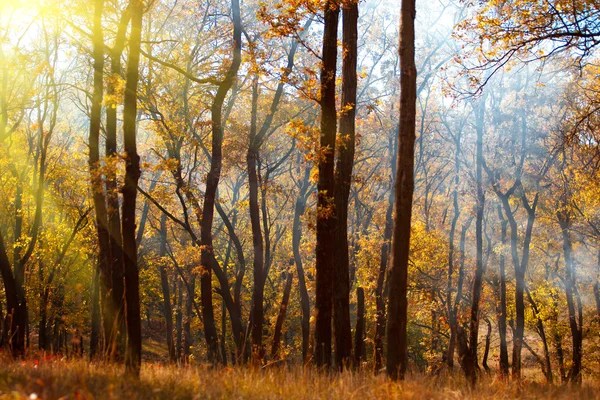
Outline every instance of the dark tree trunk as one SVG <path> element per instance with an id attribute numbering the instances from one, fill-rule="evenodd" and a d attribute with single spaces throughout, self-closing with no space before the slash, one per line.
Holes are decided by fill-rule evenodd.
<path id="1" fill-rule="evenodd" d="M 172 362 L 176 361 L 175 349 L 173 339 L 173 326 L 170 290 L 168 276 L 164 263 L 161 263 L 160 268 L 161 283 L 163 298 L 163 302 L 166 324 L 166 336 L 169 355 Z M 159 252 L 160 257 L 164 259 L 167 253 L 167 238 L 166 215 L 162 213 L 160 222 L 161 242 Z"/>
<path id="2" fill-rule="evenodd" d="M 537 193 L 531 206 L 523 193 L 522 198 L 523 204 L 527 211 L 528 217 L 523 246 L 523 251 L 520 266 L 518 264 L 515 272 L 516 282 L 516 292 L 515 307 L 517 320 L 513 349 L 513 378 L 520 379 L 521 375 L 521 350 L 524 334 L 525 311 L 524 305 L 525 274 L 528 264 L 531 239 L 538 199 Z M 511 240 L 514 244 L 514 250 L 516 254 L 516 223 L 510 222 L 512 232 L 514 227 L 514 238 L 511 234 Z M 514 221 L 514 217 L 511 213 L 512 221 Z M 510 208 L 507 201 L 507 206 Z"/>
<path id="3" fill-rule="evenodd" d="M 97 265 L 93 267 L 92 287 L 91 294 L 91 323 L 90 346 L 90 359 L 95 359 L 101 351 L 99 338 L 100 339 L 101 322 L 100 313 L 100 306 L 99 299 L 100 301 L 99 286 L 99 271 Z"/>
<path id="4" fill-rule="evenodd" d="M 241 62 L 241 33 L 242 29 L 240 11 L 239 0 L 232 0 L 231 5 L 234 29 L 233 30 L 233 56 L 231 64 L 224 79 L 219 85 L 211 108 L 212 124 L 212 149 L 210 169 L 207 176 L 204 203 L 202 213 L 201 236 L 200 240 L 201 248 L 201 264 L 203 272 L 200 279 L 201 300 L 205 337 L 207 344 L 209 362 L 217 363 L 219 359 L 218 335 L 215 323 L 212 296 L 212 270 L 211 265 L 213 258 L 213 243 L 212 230 L 217 189 L 219 183 L 222 165 L 222 148 L 224 134 L 223 130 L 222 109 L 225 98 L 235 79 Z"/>
<path id="5" fill-rule="evenodd" d="M 279 351 L 281 339 L 282 330 L 286 315 L 293 279 L 293 274 L 289 272 L 286 272 L 286 280 L 284 288 L 282 300 L 275 327 L 272 346 L 271 351 L 271 359 L 276 360 L 280 358 Z"/>
<path id="6" fill-rule="evenodd" d="M 380 264 L 378 273 L 375 293 L 376 299 L 376 322 L 374 340 L 374 365 L 375 373 L 379 372 L 383 366 L 384 341 L 386 326 L 385 303 L 385 295 L 384 291 L 390 254 L 390 250 L 393 228 L 394 185 L 396 173 L 397 143 L 397 134 L 394 134 L 389 141 L 389 150 L 391 162 L 390 188 L 387 207 L 383 241 L 380 253 Z"/>
<path id="7" fill-rule="evenodd" d="M 341 107 L 342 113 L 339 124 L 340 145 L 337 154 L 334 183 L 335 223 L 333 243 L 333 279 L 334 283 L 333 292 L 333 315 L 335 339 L 335 355 L 337 367 L 341 369 L 349 366 L 352 354 L 352 339 L 349 304 L 350 300 L 350 275 L 348 245 L 348 202 L 354 162 L 355 144 L 355 126 L 356 104 L 357 78 L 356 67 L 357 63 L 358 9 L 358 0 L 352 0 L 342 4 L 343 36 L 342 91 Z"/>
<path id="8" fill-rule="evenodd" d="M 337 123 L 335 90 L 337 55 L 337 35 L 339 19 L 339 3 L 334 0 L 327 0 L 324 6 L 324 25 L 322 53 L 322 65 L 320 79 L 321 130 L 320 135 L 318 170 L 318 197 L 316 231 L 316 296 L 315 303 L 316 315 L 315 338 L 315 360 L 317 367 L 331 366 L 332 319 L 333 295 L 333 265 L 335 214 L 333 198 L 334 194 L 334 164 Z"/>
<path id="9" fill-rule="evenodd" d="M 415 32 L 414 21 L 416 12 L 415 7 L 415 0 L 402 0 L 401 4 L 399 49 L 401 74 L 400 83 L 401 87 L 397 171 L 394 208 L 395 212 L 392 245 L 392 258 L 390 274 L 389 299 L 389 307 L 387 327 L 387 375 L 393 379 L 404 379 L 407 368 L 408 359 L 407 354 L 407 309 L 408 303 L 407 294 L 408 268 L 413 194 L 414 188 L 414 154 L 416 115 L 416 79 L 417 73 L 414 59 L 415 55 Z"/>
<path id="10" fill-rule="evenodd" d="M 485 99 L 482 99 L 476 111 L 476 129 L 477 133 L 476 148 L 476 184 L 477 188 L 476 211 L 476 268 L 473 282 L 472 299 L 469 332 L 469 343 L 468 356 L 463 359 L 463 368 L 465 373 L 473 385 L 475 383 L 478 369 L 477 352 L 478 344 L 479 322 L 479 306 L 483 284 L 483 277 L 485 270 L 485 266 L 483 260 L 483 218 L 485 199 L 482 182 L 483 164 L 483 139 L 484 129 L 483 125 L 485 104 Z"/>
<path id="11" fill-rule="evenodd" d="M 121 221 L 120 216 L 116 171 L 116 167 L 106 169 L 106 197 L 110 252 L 110 269 L 112 278 L 111 293 L 115 307 L 115 319 L 107 349 L 112 360 L 119 358 L 125 347 L 124 291 L 123 248 L 121 229 L 120 225 Z M 106 128 L 105 157 L 114 159 L 118 158 L 117 149 L 117 112 L 118 102 L 113 102 L 117 95 L 117 83 L 121 78 L 122 71 L 121 64 L 121 57 L 125 43 L 128 24 L 131 18 L 129 7 L 122 14 L 118 27 L 115 43 L 110 52 L 111 64 L 111 76 L 107 83 L 107 98 L 111 99 L 106 108 Z"/>
<path id="12" fill-rule="evenodd" d="M 189 361 L 189 357 L 191 353 L 191 347 L 193 343 L 191 328 L 191 321 L 193 317 L 193 305 L 194 301 L 196 276 L 192 273 L 190 267 L 188 282 L 185 284 L 187 289 L 185 300 L 185 309 L 183 317 L 183 362 L 187 364 Z"/>
<path id="13" fill-rule="evenodd" d="M 98 240 L 98 255 L 99 289 L 102 308 L 102 317 L 104 344 L 104 350 L 108 355 L 112 348 L 113 329 L 117 307 L 112 292 L 113 281 L 111 271 L 110 240 L 106 202 L 101 174 L 99 170 L 100 157 L 99 150 L 99 142 L 101 119 L 101 109 L 103 98 L 103 76 L 104 60 L 102 22 L 102 11 L 104 3 L 102 0 L 97 0 L 95 4 L 95 12 L 93 36 L 94 71 L 94 85 L 90 119 L 89 148 L 89 167 L 91 178 L 92 194 L 95 211 L 95 218 Z"/>
<path id="14" fill-rule="evenodd" d="M 549 348 L 543 322 L 539 314 L 539 310 L 528 288 L 526 286 L 525 290 L 529 301 L 532 307 L 536 321 L 536 327 L 539 335 L 542 342 L 544 353 L 544 359 L 542 362 L 543 372 L 546 378 L 548 384 L 552 384 L 553 382 L 552 368 L 551 364 Z"/>
<path id="15" fill-rule="evenodd" d="M 500 281 L 500 299 L 497 308 L 499 337 L 500 339 L 500 358 L 499 360 L 500 372 L 503 378 L 507 378 L 509 375 L 509 367 L 508 350 L 506 337 L 507 319 L 506 281 L 505 262 L 505 255 L 503 250 L 502 250 L 499 257 Z M 508 221 L 504 217 L 502 211 L 502 207 L 498 205 L 498 215 L 501 222 L 501 240 L 502 248 L 506 246 L 507 228 Z"/>
<path id="16" fill-rule="evenodd" d="M 485 340 L 485 346 L 484 353 L 482 361 L 482 365 L 484 369 L 488 375 L 490 373 L 490 369 L 487 363 L 488 358 L 489 354 L 491 338 L 492 327 L 490 321 L 486 319 L 487 327 L 487 332 Z"/>
<path id="17" fill-rule="evenodd" d="M 310 301 L 306 283 L 306 279 L 301 257 L 300 252 L 300 244 L 302 236 L 301 218 L 305 211 L 310 182 L 309 184 L 310 168 L 306 167 L 304 170 L 304 176 L 300 184 L 300 192 L 296 200 L 292 234 L 292 244 L 294 260 L 296 267 L 298 278 L 298 285 L 302 315 L 301 330 L 302 328 L 302 358 L 304 363 L 308 362 L 310 337 Z"/>
<path id="18" fill-rule="evenodd" d="M 125 311 L 127 335 L 127 342 L 125 362 L 127 373 L 139 377 L 141 362 L 141 352 L 142 348 L 138 267 L 136 237 L 135 233 L 136 227 L 135 215 L 136 211 L 136 198 L 138 181 L 141 173 L 139 164 L 140 160 L 137 151 L 136 137 L 137 91 L 139 75 L 139 63 L 143 8 L 143 2 L 139 0 L 131 0 L 130 4 L 131 20 L 131 28 L 124 100 L 123 121 L 123 128 L 124 146 L 126 166 L 125 179 L 123 187 L 122 222 L 123 265 L 125 290 Z"/>
<path id="19" fill-rule="evenodd" d="M 182 312 L 183 300 L 183 292 L 181 279 L 178 279 L 176 289 L 177 287 L 176 316 L 176 356 L 179 363 L 182 357 L 182 334 L 183 316 Z"/>
<path id="20" fill-rule="evenodd" d="M 361 364 L 365 359 L 365 347 L 364 338 L 366 330 L 365 308 L 364 299 L 364 289 L 361 287 L 357 287 L 357 316 L 355 330 L 355 337 L 354 360 L 356 367 L 360 368 Z"/>
<path id="21" fill-rule="evenodd" d="M 561 230 L 563 242 L 563 251 L 565 262 L 565 288 L 567 304 L 569 322 L 572 338 L 572 364 L 568 376 L 570 381 L 575 384 L 581 384 L 582 346 L 582 327 L 581 323 L 582 317 L 582 311 L 580 305 L 580 300 L 576 303 L 575 297 L 577 296 L 576 277 L 572 254 L 572 243 L 570 231 L 571 227 L 571 218 L 568 210 L 562 210 L 556 212 L 557 217 Z M 566 200 L 561 208 L 566 208 Z"/>
<path id="22" fill-rule="evenodd" d="M 4 285 L 7 311 L 3 331 L 3 344 L 9 348 L 14 356 L 22 356 L 25 350 L 25 341 L 24 335 L 26 318 L 22 300 L 20 297 L 17 286 L 7 254 L 3 237 L 0 232 L 0 271 Z"/>
<path id="23" fill-rule="evenodd" d="M 454 366 L 454 358 L 456 338 L 456 332 L 457 318 L 452 300 L 453 283 L 454 263 L 454 246 L 456 227 L 461 212 L 459 207 L 458 196 L 458 190 L 460 171 L 461 133 L 458 132 L 455 141 L 455 169 L 453 193 L 453 207 L 454 213 L 449 234 L 448 270 L 446 296 L 448 319 L 450 327 L 450 334 L 447 353 L 446 354 L 446 363 L 451 370 Z"/>
<path id="24" fill-rule="evenodd" d="M 50 295 L 48 286 L 44 285 L 45 287 L 40 290 L 39 320 L 38 327 L 38 345 L 39 349 L 44 351 L 48 350 L 49 346 L 47 331 L 48 305 L 49 295 Z M 43 273 L 40 271 L 43 271 L 43 264 L 40 260 L 39 266 L 40 276 L 41 277 L 40 282 L 43 282 Z"/>
<path id="25" fill-rule="evenodd" d="M 249 188 L 249 206 L 253 243 L 254 256 L 253 269 L 254 279 L 252 301 L 252 356 L 254 363 L 261 364 L 265 354 L 265 350 L 262 341 L 264 313 L 264 286 L 266 277 L 265 274 L 265 257 L 263 237 L 261 229 L 259 201 L 258 203 L 259 181 L 257 168 L 260 144 L 256 135 L 257 131 L 258 76 L 256 74 L 253 79 L 252 88 L 252 99 L 251 114 L 250 141 L 246 159 L 247 165 Z"/>

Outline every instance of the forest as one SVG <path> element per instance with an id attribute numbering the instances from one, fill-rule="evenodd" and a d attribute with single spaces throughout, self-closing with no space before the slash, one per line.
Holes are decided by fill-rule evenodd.
<path id="1" fill-rule="evenodd" d="M 0 0 L 0 288 L 0 398 L 20 399 L 399 398 L 599 398 L 600 389 L 600 0 Z"/>

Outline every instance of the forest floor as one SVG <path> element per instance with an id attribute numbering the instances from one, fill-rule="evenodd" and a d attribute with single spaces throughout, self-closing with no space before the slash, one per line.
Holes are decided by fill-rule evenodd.
<path id="1" fill-rule="evenodd" d="M 0 399 L 226 399 L 454 399 L 573 399 L 600 399 L 600 387 L 587 383 L 580 388 L 561 386 L 547 386 L 532 382 L 524 382 L 520 387 L 487 378 L 481 380 L 475 389 L 470 389 L 461 377 L 410 376 L 404 383 L 395 383 L 387 380 L 383 374 L 375 376 L 370 372 L 331 374 L 321 374 L 310 368 L 287 368 L 273 367 L 257 370 L 242 367 L 213 369 L 206 366 L 180 367 L 144 363 L 139 381 L 123 378 L 123 367 L 97 363 L 89 363 L 82 360 L 43 359 L 29 359 L 25 361 L 0 360 Z"/>

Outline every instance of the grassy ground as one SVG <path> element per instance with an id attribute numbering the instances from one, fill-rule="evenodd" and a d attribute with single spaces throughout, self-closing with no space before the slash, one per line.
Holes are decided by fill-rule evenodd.
<path id="1" fill-rule="evenodd" d="M 600 387 L 587 384 L 580 388 L 549 386 L 525 382 L 519 387 L 487 378 L 481 381 L 475 389 L 471 391 L 461 377 L 444 377 L 414 376 L 399 384 L 388 381 L 383 375 L 373 376 L 370 372 L 334 374 L 318 374 L 313 369 L 291 368 L 271 368 L 254 371 L 246 368 L 211 369 L 205 366 L 185 367 L 164 366 L 159 364 L 144 363 L 140 381 L 123 378 L 121 367 L 81 361 L 51 360 L 8 361 L 0 363 L 0 399 L 218 399 L 374 399 L 387 398 L 410 399 L 511 399 L 515 398 L 532 399 L 600 399 Z"/>

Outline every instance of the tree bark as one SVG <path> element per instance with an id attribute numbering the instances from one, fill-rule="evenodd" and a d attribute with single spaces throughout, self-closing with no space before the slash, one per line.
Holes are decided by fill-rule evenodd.
<path id="1" fill-rule="evenodd" d="M 526 286 L 525 290 L 529 301 L 532 307 L 536 321 L 536 325 L 538 333 L 542 342 L 544 353 L 544 359 L 542 363 L 543 372 L 546 378 L 548 384 L 553 384 L 553 379 L 551 363 L 549 349 L 547 338 L 546 336 L 543 322 L 539 314 L 539 310 L 528 288 Z"/>
<path id="2" fill-rule="evenodd" d="M 202 273 L 200 278 L 201 300 L 205 337 L 207 344 L 208 356 L 210 363 L 217 363 L 219 359 L 218 335 L 215 323 L 212 296 L 212 271 L 211 264 L 214 256 L 212 230 L 217 189 L 219 183 L 222 165 L 223 126 L 222 115 L 222 108 L 226 96 L 236 78 L 241 61 L 241 33 L 242 29 L 239 0 L 232 0 L 231 5 L 234 29 L 233 30 L 233 56 L 231 64 L 224 79 L 218 86 L 211 109 L 212 125 L 212 150 L 210 168 L 206 181 L 204 204 L 202 211 L 202 217 L 200 241 L 201 247 L 201 261 Z"/>
<path id="3" fill-rule="evenodd" d="M 110 252 L 110 269 L 112 278 L 111 293 L 115 307 L 115 319 L 107 349 L 110 353 L 109 357 L 113 360 L 118 359 L 124 350 L 125 342 L 124 294 L 124 267 L 122 235 L 120 225 L 121 221 L 119 207 L 116 166 L 106 168 L 106 197 Z M 121 57 L 125 44 L 128 24 L 131 18 L 130 6 L 123 13 L 119 22 L 115 43 L 110 52 L 111 64 L 111 75 L 107 82 L 107 96 L 110 100 L 106 106 L 106 127 L 105 156 L 109 159 L 116 160 L 118 156 L 117 151 L 117 112 L 118 102 L 113 101 L 116 97 L 118 82 L 121 78 L 122 71 L 121 64 Z"/>
<path id="4" fill-rule="evenodd" d="M 389 141 L 389 148 L 391 164 L 390 186 L 386 216 L 383 241 L 380 252 L 380 264 L 378 273 L 375 293 L 376 299 L 376 322 L 374 340 L 374 367 L 375 373 L 379 372 L 383 366 L 384 341 L 386 326 L 385 303 L 385 284 L 388 270 L 388 266 L 393 229 L 394 186 L 396 174 L 397 142 L 397 134 L 394 134 Z"/>
<path id="5" fill-rule="evenodd" d="M 162 292 L 163 296 L 163 302 L 166 324 L 166 334 L 167 344 L 170 360 L 175 363 L 176 359 L 175 349 L 173 339 L 173 324 L 170 291 L 168 276 L 164 261 L 162 261 L 159 267 L 160 271 Z M 160 244 L 159 255 L 163 260 L 166 255 L 167 251 L 167 238 L 166 215 L 162 213 L 160 224 L 161 242 Z"/>
<path id="6" fill-rule="evenodd" d="M 123 197 L 121 226 L 123 250 L 123 264 L 125 292 L 125 312 L 127 336 L 127 341 L 125 363 L 127 372 L 134 376 L 139 377 L 142 345 L 141 330 L 139 286 L 139 274 L 137 256 L 136 231 L 136 198 L 138 181 L 141 173 L 140 168 L 140 160 L 137 150 L 136 137 L 137 93 L 139 75 L 139 63 L 143 10 L 143 2 L 139 0 L 131 0 L 130 4 L 131 18 L 131 30 L 129 44 L 129 52 L 127 66 L 123 116 L 123 130 L 125 158 L 126 163 L 124 184 L 122 189 Z"/>
<path id="7" fill-rule="evenodd" d="M 417 73 L 414 59 L 415 55 L 415 32 L 414 21 L 416 12 L 415 5 L 415 0 L 402 0 L 401 4 L 399 49 L 401 74 L 400 110 L 397 167 L 397 177 L 395 191 L 395 212 L 392 245 L 392 258 L 390 276 L 389 310 L 388 314 L 387 331 L 388 344 L 387 349 L 387 375 L 393 379 L 404 379 L 408 364 L 407 349 L 407 311 L 408 301 L 407 296 L 408 264 L 414 184 L 414 154 L 416 115 L 416 79 Z"/>
<path id="8" fill-rule="evenodd" d="M 476 185 L 477 189 L 476 208 L 476 268 L 473 282 L 471 311 L 469 333 L 469 350 L 468 355 L 463 362 L 463 366 L 465 373 L 472 384 L 475 384 L 478 367 L 477 354 L 479 326 L 479 306 L 483 282 L 483 275 L 485 271 L 485 266 L 483 260 L 483 217 L 485 202 L 485 197 L 482 184 L 483 162 L 483 138 L 484 130 L 483 123 L 484 119 L 485 99 L 482 99 L 475 110 L 476 114 L 476 129 L 477 133 L 476 148 Z"/>
<path id="9" fill-rule="evenodd" d="M 577 294 L 576 283 L 576 277 L 572 254 L 572 241 L 570 232 L 571 226 L 571 219 L 568 210 L 564 210 L 567 206 L 565 201 L 560 210 L 556 212 L 557 217 L 561 230 L 563 242 L 563 253 L 565 261 L 565 288 L 567 304 L 569 322 L 572 338 L 572 364 L 568 376 L 570 381 L 575 384 L 580 385 L 581 381 L 582 351 L 582 326 L 580 322 L 582 318 L 581 308 L 576 310 L 575 298 Z"/>
<path id="10" fill-rule="evenodd" d="M 321 131 L 320 135 L 318 165 L 318 195 L 316 233 L 316 296 L 315 303 L 316 315 L 315 338 L 315 362 L 318 367 L 329 367 L 331 363 L 333 289 L 333 264 L 335 213 L 333 197 L 334 193 L 334 164 L 337 123 L 335 90 L 337 55 L 337 35 L 339 19 L 339 3 L 335 0 L 327 0 L 324 6 L 324 18 L 325 22 L 323 35 L 322 62 L 320 81 Z"/>
<path id="11" fill-rule="evenodd" d="M 364 299 L 364 289 L 361 287 L 357 287 L 357 316 L 355 330 L 354 362 L 356 367 L 360 368 L 361 364 L 365 359 L 365 347 L 364 338 L 366 330 L 365 308 Z"/>
<path id="12" fill-rule="evenodd" d="M 259 180 L 257 171 L 260 143 L 257 139 L 257 129 L 258 75 L 254 75 L 252 88 L 251 122 L 249 144 L 246 160 L 247 165 L 249 188 L 249 206 L 253 243 L 254 256 L 253 269 L 254 279 L 252 301 L 252 357 L 254 362 L 260 364 L 264 358 L 265 352 L 262 342 L 264 311 L 264 306 L 265 262 L 264 244 L 260 220 L 259 201 L 258 203 Z"/>
<path id="13" fill-rule="evenodd" d="M 104 195 L 104 186 L 99 168 L 100 158 L 99 143 L 103 94 L 104 44 L 102 28 L 102 12 L 104 4 L 104 0 L 96 0 L 94 21 L 93 38 L 94 73 L 94 87 L 91 108 L 89 142 L 89 167 L 91 179 L 92 195 L 95 212 L 95 219 L 98 242 L 98 266 L 100 282 L 100 293 L 105 356 L 108 356 L 112 348 L 113 338 L 113 328 L 118 307 L 112 294 L 113 281 L 111 270 L 111 253 L 106 204 L 106 199 Z"/>
<path id="14" fill-rule="evenodd" d="M 293 275 L 289 272 L 285 272 L 286 280 L 285 284 L 280 308 L 276 322 L 274 333 L 272 346 L 271 351 L 271 357 L 274 361 L 280 358 L 279 351 L 281 339 L 282 330 L 286 315 L 293 279 Z"/>
<path id="15" fill-rule="evenodd" d="M 309 357 L 310 329 L 310 300 L 306 284 L 306 279 L 300 252 L 300 244 L 302 236 L 301 218 L 305 211 L 310 182 L 309 184 L 310 168 L 306 167 L 304 170 L 304 175 L 300 185 L 300 191 L 296 200 L 292 232 L 292 243 L 293 255 L 298 277 L 298 285 L 302 315 L 301 330 L 302 328 L 302 358 L 304 363 L 308 363 Z"/>
<path id="16" fill-rule="evenodd" d="M 100 344 L 100 333 L 101 327 L 100 308 L 99 277 L 100 279 L 98 265 L 93 266 L 91 297 L 91 323 L 90 346 L 90 359 L 95 359 L 101 351 Z"/>
<path id="17" fill-rule="evenodd" d="M 499 256 L 500 282 L 500 301 L 497 307 L 498 322 L 498 326 L 500 342 L 500 358 L 499 360 L 500 372 L 505 379 L 509 376 L 509 367 L 508 350 L 506 337 L 507 319 L 506 279 L 505 264 L 505 254 L 503 249 Z M 502 208 L 499 204 L 498 209 L 498 215 L 501 222 L 501 241 L 502 249 L 506 245 L 507 229 L 508 221 L 503 217 Z"/>
<path id="18" fill-rule="evenodd" d="M 352 0 L 342 4 L 343 32 L 342 88 L 341 111 L 339 126 L 340 145 L 337 154 L 334 182 L 335 221 L 333 253 L 333 260 L 335 264 L 333 268 L 333 315 L 335 339 L 335 355 L 337 367 L 341 369 L 349 366 L 352 354 L 352 338 L 349 307 L 350 299 L 350 275 L 348 247 L 348 202 L 354 162 L 355 144 L 355 127 L 356 105 L 357 79 L 356 67 L 357 63 L 358 9 L 358 0 Z"/>

